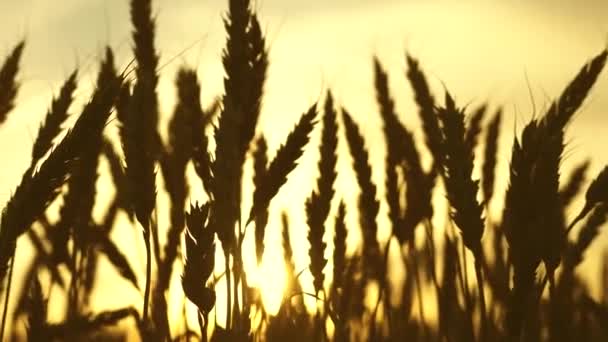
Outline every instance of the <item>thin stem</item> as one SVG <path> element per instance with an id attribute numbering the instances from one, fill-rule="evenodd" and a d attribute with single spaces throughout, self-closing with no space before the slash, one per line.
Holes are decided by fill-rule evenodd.
<path id="1" fill-rule="evenodd" d="M 73 252 L 72 257 L 70 261 L 70 266 L 72 275 L 70 283 L 69 293 L 68 298 L 68 321 L 70 321 L 76 317 L 78 312 L 78 296 L 77 292 L 78 284 L 79 271 L 78 264 L 78 257 L 80 249 L 78 241 L 74 235 L 72 240 L 73 242 Z"/>
<path id="2" fill-rule="evenodd" d="M 207 323 L 207 317 L 204 317 L 204 323 L 203 320 L 202 314 L 199 310 L 197 313 L 197 318 L 201 333 L 201 341 L 206 342 L 207 340 L 207 333 L 206 329 Z"/>
<path id="3" fill-rule="evenodd" d="M 473 313 L 472 312 L 470 295 L 468 287 L 468 277 L 466 265 L 466 250 L 463 243 L 461 241 L 461 253 L 458 253 L 457 269 L 457 273 L 459 278 L 460 286 L 462 290 L 464 301 L 466 313 L 466 319 L 470 333 L 473 334 L 474 329 L 473 326 L 472 317 Z M 455 234 L 453 226 L 449 226 L 452 228 L 451 233 Z"/>
<path id="4" fill-rule="evenodd" d="M 464 289 L 465 298 L 467 302 L 467 306 L 471 307 L 470 306 L 471 299 L 470 296 L 469 289 L 468 276 L 468 272 L 467 257 L 466 248 L 464 244 L 461 239 L 461 245 L 460 243 L 461 248 L 462 260 L 463 268 L 462 266 L 463 273 Z"/>
<path id="5" fill-rule="evenodd" d="M 464 285 L 463 292 L 465 300 L 465 308 L 467 312 L 467 320 L 470 325 L 470 330 L 473 335 L 474 331 L 473 316 L 474 310 L 470 291 L 469 284 L 468 274 L 467 255 L 467 250 L 465 246 L 463 241 L 461 239 L 461 249 L 463 268 L 462 266 L 463 275 L 463 279 Z"/>
<path id="6" fill-rule="evenodd" d="M 247 283 L 243 265 L 242 244 L 244 240 L 246 232 L 247 226 L 241 228 L 242 223 L 240 217 L 238 222 L 239 226 L 240 241 L 238 247 L 238 257 L 240 265 L 240 270 L 242 273 L 241 280 L 242 288 L 241 295 L 242 297 L 241 302 L 244 309 L 249 306 L 247 297 L 248 291 L 245 290 L 248 288 L 248 283 Z"/>
<path id="7" fill-rule="evenodd" d="M 234 281 L 233 292 L 234 297 L 233 316 L 234 323 L 236 330 L 240 329 L 241 321 L 240 323 L 241 318 L 239 310 L 239 284 L 241 283 L 242 267 L 242 262 L 241 241 L 243 241 L 243 235 L 241 229 L 241 222 L 239 217 L 238 223 L 238 227 L 237 242 L 234 253 L 233 258 Z M 244 285 L 243 289 L 242 293 L 246 293 Z M 245 303 L 243 301 L 243 309 Z"/>
<path id="8" fill-rule="evenodd" d="M 152 248 L 153 246 L 155 260 L 158 266 L 162 264 L 160 248 L 159 236 L 158 227 L 158 211 L 154 210 L 154 219 L 151 224 Z"/>
<path id="9" fill-rule="evenodd" d="M 461 261 L 459 257 L 456 263 L 457 263 L 457 273 L 460 286 L 463 292 L 463 296 L 465 300 L 465 306 L 469 307 L 468 306 L 468 293 L 466 289 L 463 272 L 461 265 Z"/>
<path id="10" fill-rule="evenodd" d="M 188 322 L 187 311 L 187 300 L 185 296 L 183 297 L 182 298 L 182 314 L 184 323 L 184 327 L 186 332 L 190 331 Z M 168 320 L 168 313 L 167 315 L 167 322 Z"/>
<path id="11" fill-rule="evenodd" d="M 436 258 L 436 251 L 434 242 L 433 227 L 432 222 L 427 218 L 425 222 L 425 226 L 427 235 L 427 243 L 429 244 L 431 257 L 431 274 L 435 289 L 438 294 L 440 289 L 436 273 L 436 266 L 435 262 Z"/>
<path id="12" fill-rule="evenodd" d="M 231 288 L 231 284 L 230 263 L 230 259 L 229 261 L 230 255 L 226 250 L 225 255 L 225 269 L 226 283 L 227 305 L 227 310 L 226 325 L 226 330 L 230 330 L 231 326 L 232 317 Z"/>
<path id="13" fill-rule="evenodd" d="M 371 324 L 371 337 L 373 338 L 375 335 L 377 320 L 377 313 L 379 306 L 383 299 L 386 289 L 387 285 L 386 275 L 388 267 L 388 260 L 391 242 L 391 237 L 389 237 L 383 255 L 383 264 L 384 269 L 382 273 L 383 275 L 382 279 L 379 280 L 379 286 L 378 297 L 371 316 L 372 321 Z"/>
<path id="14" fill-rule="evenodd" d="M 328 317 L 329 317 L 329 302 L 327 292 L 324 288 L 321 289 L 323 296 L 323 313 L 322 317 L 323 327 L 323 335 L 325 340 L 329 342 L 329 338 L 325 322 L 326 322 Z"/>
<path id="15" fill-rule="evenodd" d="M 477 279 L 478 290 L 480 299 L 480 311 L 481 322 L 480 341 L 486 341 L 487 335 L 487 325 L 486 306 L 486 302 L 484 290 L 484 280 L 483 280 L 481 256 L 475 257 L 475 271 Z"/>
<path id="16" fill-rule="evenodd" d="M 6 292 L 4 303 L 1 326 L 0 329 L 0 341 L 4 341 L 4 334 L 7 315 L 8 309 L 8 305 L 10 297 L 11 286 L 13 273 L 14 269 L 14 260 L 16 256 L 16 255 L 11 258 L 9 267 L 10 267 L 9 273 L 8 276 Z"/>
<path id="17" fill-rule="evenodd" d="M 566 235 L 568 235 L 570 232 L 578 222 L 582 220 L 592 209 L 594 207 L 587 205 L 586 205 L 576 218 L 571 222 L 566 231 Z"/>
<path id="18" fill-rule="evenodd" d="M 405 266 L 414 278 L 416 296 L 418 300 L 418 309 L 423 330 L 424 336 L 428 341 L 429 335 L 430 337 L 426 322 L 422 295 L 421 282 L 421 278 L 418 267 L 415 266 L 418 264 L 417 258 L 417 254 L 415 249 L 415 245 L 412 240 L 409 246 L 409 250 L 411 254 L 412 262 L 402 253 L 403 262 Z"/>
<path id="19" fill-rule="evenodd" d="M 240 330 L 240 324 L 239 305 L 240 307 L 239 298 L 239 293 L 238 289 L 239 289 L 240 278 L 237 263 L 237 257 L 234 257 L 233 264 L 234 262 L 233 272 L 234 282 L 233 291 L 234 303 L 232 307 L 232 318 L 235 330 Z"/>
<path id="20" fill-rule="evenodd" d="M 148 222 L 148 228 L 147 226 L 144 232 L 144 239 L 146 251 L 146 280 L 144 296 L 142 321 L 146 321 L 148 318 L 148 310 L 150 293 L 151 283 L 151 251 L 150 240 L 151 236 L 150 231 L 150 225 Z"/>

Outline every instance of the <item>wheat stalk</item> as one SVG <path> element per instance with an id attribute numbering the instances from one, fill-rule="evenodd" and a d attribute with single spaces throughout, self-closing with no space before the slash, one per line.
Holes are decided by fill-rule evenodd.
<path id="1" fill-rule="evenodd" d="M 0 124 L 5 122 L 8 114 L 13 108 L 19 85 L 16 80 L 17 74 L 19 70 L 19 63 L 21 59 L 22 53 L 25 46 L 25 42 L 21 40 L 13 49 L 10 55 L 5 60 L 3 64 L 0 68 Z"/>
<path id="2" fill-rule="evenodd" d="M 380 248 L 377 239 L 378 226 L 376 220 L 379 210 L 379 202 L 376 197 L 376 187 L 372 180 L 371 167 L 369 163 L 369 156 L 365 146 L 364 140 L 358 127 L 348 112 L 343 109 L 342 114 L 345 130 L 346 138 L 353 161 L 353 167 L 355 171 L 357 182 L 361 190 L 358 200 L 359 220 L 362 231 L 363 263 L 365 266 L 366 274 L 377 279 L 380 275 L 378 274 L 380 269 Z"/>
<path id="3" fill-rule="evenodd" d="M 441 121 L 444 139 L 441 146 L 442 156 L 443 174 L 449 202 L 453 210 L 451 214 L 452 218 L 461 231 L 464 244 L 468 249 L 472 251 L 476 258 L 481 258 L 481 238 L 483 234 L 484 226 L 482 214 L 482 207 L 476 200 L 478 189 L 478 181 L 471 179 L 473 170 L 474 156 L 471 146 L 467 143 L 464 122 L 464 112 L 456 107 L 450 94 L 446 92 L 446 107 L 439 109 L 439 117 Z"/>
<path id="4" fill-rule="evenodd" d="M 60 188 L 67 179 L 74 166 L 78 162 L 77 158 L 82 148 L 88 146 L 91 137 L 95 137 L 95 133 L 103 129 L 121 82 L 117 80 L 112 83 L 97 89 L 89 103 L 85 107 L 73 127 L 40 166 L 36 173 L 30 168 L 25 173 L 19 185 L 3 211 L 0 226 L 0 280 L 3 280 L 6 273 L 6 265 L 9 259 L 14 255 L 16 239 L 27 230 L 34 221 L 43 214 L 47 206 L 60 193 Z"/>
<path id="5" fill-rule="evenodd" d="M 478 138 L 481 133 L 482 129 L 482 122 L 487 112 L 487 104 L 483 104 L 471 112 L 473 113 L 469 115 L 467 125 L 466 123 L 465 143 L 473 152 L 477 146 Z"/>
<path id="6" fill-rule="evenodd" d="M 120 133 L 126 164 L 126 173 L 130 182 L 131 198 L 136 217 L 142 226 L 144 241 L 146 248 L 146 284 L 144 292 L 144 298 L 142 319 L 147 321 L 151 278 L 150 217 L 156 201 L 155 174 L 154 166 L 159 154 L 160 140 L 157 133 L 158 115 L 158 109 L 156 89 L 158 78 L 156 72 L 158 64 L 158 57 L 154 48 L 155 30 L 155 24 L 151 12 L 151 0 L 132 0 L 130 4 L 130 12 L 133 29 L 134 53 L 137 66 L 135 70 L 136 80 L 132 93 L 128 97 L 123 95 L 118 107 L 124 107 L 124 111 L 118 117 L 121 122 Z"/>
<path id="7" fill-rule="evenodd" d="M 306 202 L 306 206 L 307 221 L 309 228 L 308 238 L 310 245 L 309 253 L 310 261 L 310 269 L 314 279 L 314 287 L 318 294 L 323 288 L 324 277 L 323 270 L 327 262 L 324 256 L 326 244 L 323 240 L 323 236 L 325 232 L 325 222 L 329 214 L 332 199 L 335 192 L 334 188 L 334 184 L 337 174 L 336 169 L 337 157 L 336 153 L 338 140 L 337 133 L 336 112 L 334 108 L 332 94 L 328 92 L 324 108 L 323 123 L 320 150 L 320 159 L 318 163 L 319 173 L 317 180 L 317 190 L 312 193 Z"/>
<path id="8" fill-rule="evenodd" d="M 72 273 L 71 286 L 70 284 L 68 315 L 69 319 L 78 312 L 78 290 L 80 286 L 79 281 L 82 273 L 77 263 L 79 258 L 83 260 L 90 241 L 90 225 L 96 194 L 96 186 L 98 162 L 102 147 L 102 129 L 89 133 L 87 146 L 82 146 L 77 157 L 79 161 L 76 167 L 71 170 L 71 176 L 68 182 L 68 190 L 65 196 L 63 205 L 60 210 L 60 220 L 55 229 L 59 232 L 63 239 L 55 241 L 57 249 L 67 248 L 67 240 L 71 235 L 73 243 L 73 247 L 68 264 Z M 117 79 L 112 52 L 108 49 L 104 60 L 101 65 L 97 80 L 97 87 L 101 89 L 115 83 Z"/>
<path id="9" fill-rule="evenodd" d="M 435 101 L 430 91 L 426 77 L 420 67 L 418 61 L 411 56 L 407 54 L 406 59 L 408 67 L 407 77 L 414 92 L 414 97 L 419 109 L 418 113 L 421 120 L 425 136 L 426 145 L 436 161 L 439 161 L 441 157 L 440 144 L 441 146 L 441 134 L 435 111 Z"/>
<path id="10" fill-rule="evenodd" d="M 33 146 L 32 155 L 32 160 L 36 161 L 41 159 L 46 152 L 51 148 L 52 141 L 59 133 L 61 129 L 61 126 L 68 117 L 68 111 L 73 99 L 73 94 L 76 88 L 77 78 L 77 71 L 74 71 L 63 84 L 57 97 L 53 99 L 51 106 L 45 118 L 44 122 L 40 127 Z"/>
<path id="11" fill-rule="evenodd" d="M 217 232 L 226 257 L 226 268 L 229 268 L 229 256 L 234 255 L 235 270 L 242 270 L 241 263 L 240 242 L 243 238 L 239 227 L 239 243 L 235 244 L 235 224 L 240 221 L 242 169 L 250 143 L 254 136 L 257 123 L 259 117 L 267 65 L 268 64 L 264 38 L 257 17 L 251 12 L 249 0 L 229 0 L 229 12 L 224 20 L 224 26 L 228 36 L 222 57 L 225 73 L 224 83 L 225 93 L 222 99 L 223 106 L 215 136 L 216 147 L 215 160 L 212 167 L 213 180 L 210 187 L 215 200 L 211 216 L 211 225 L 218 228 Z M 241 274 L 235 271 L 235 299 L 238 299 L 238 285 Z M 231 309 L 228 309 L 228 329 L 231 329 Z M 227 276 L 227 292 L 230 293 L 231 281 Z M 231 308 L 231 299 L 228 293 L 227 306 Z"/>
<path id="12" fill-rule="evenodd" d="M 387 153 L 385 161 L 386 175 L 386 200 L 389 207 L 389 218 L 391 222 L 393 233 L 402 244 L 412 239 L 414 229 L 422 219 L 432 217 L 433 211 L 431 201 L 434 175 L 426 175 L 422 167 L 418 150 L 413 135 L 399 120 L 394 107 L 394 102 L 389 93 L 388 76 L 377 59 L 374 59 L 374 68 L 376 97 L 383 122 L 383 129 L 387 146 Z M 405 200 L 407 206 L 404 211 L 401 207 L 400 191 L 402 187 L 398 180 L 400 170 L 403 171 L 403 177 L 406 183 Z"/>
<path id="13" fill-rule="evenodd" d="M 446 103 L 444 108 L 438 109 L 438 114 L 441 124 L 443 136 L 441 148 L 442 154 L 440 161 L 448 199 L 452 210 L 450 216 L 461 231 L 463 243 L 472 253 L 475 259 L 475 266 L 481 309 L 481 339 L 485 340 L 487 333 L 486 308 L 483 277 L 481 270 L 481 265 L 484 259 L 483 251 L 481 247 L 481 240 L 485 227 L 482 211 L 482 205 L 477 201 L 478 185 L 479 181 L 472 179 L 474 160 L 474 154 L 471 143 L 467 138 L 467 133 L 464 120 L 465 116 L 463 111 L 457 108 L 450 94 L 446 92 Z"/>
<path id="14" fill-rule="evenodd" d="M 486 131 L 486 138 L 484 146 L 484 158 L 482 168 L 482 188 L 484 203 L 488 205 L 494 193 L 495 172 L 498 156 L 498 145 L 500 134 L 500 130 L 502 119 L 502 111 L 498 110 L 487 126 Z"/>
<path id="15" fill-rule="evenodd" d="M 188 192 L 188 187 L 186 181 L 186 167 L 192 155 L 193 148 L 192 144 L 194 132 L 191 124 L 195 117 L 202 117 L 202 111 L 200 107 L 198 79 L 195 71 L 183 68 L 177 72 L 176 82 L 178 93 L 178 101 L 173 115 L 169 123 L 169 139 L 168 146 L 161 159 L 161 168 L 167 191 L 171 200 L 170 209 L 170 227 L 167 233 L 167 240 L 164 250 L 164 256 L 158 267 L 158 274 L 153 296 L 153 315 L 157 324 L 162 324 L 162 329 L 168 333 L 169 326 L 167 320 L 167 306 L 165 294 L 169 287 L 174 263 L 179 250 L 180 240 L 185 224 L 184 219 L 185 203 Z"/>
<path id="16" fill-rule="evenodd" d="M 314 104 L 301 118 L 294 128 L 287 137 L 285 144 L 280 147 L 275 156 L 270 162 L 264 177 L 260 182 L 260 186 L 254 190 L 253 199 L 253 204 L 247 222 L 248 225 L 255 217 L 268 208 L 271 200 L 278 192 L 282 185 L 284 185 L 290 172 L 296 167 L 298 159 L 302 156 L 304 148 L 307 144 L 310 138 L 309 136 L 312 131 L 315 123 L 317 112 Z"/>
<path id="17" fill-rule="evenodd" d="M 590 164 L 590 160 L 586 160 L 576 166 L 570 173 L 568 178 L 565 183 L 560 190 L 560 196 L 562 203 L 563 207 L 569 206 L 574 200 L 581 190 L 587 174 Z"/>
<path id="18" fill-rule="evenodd" d="M 268 148 L 264 137 L 261 136 L 257 139 L 256 148 L 253 156 L 254 160 L 254 175 L 253 182 L 256 189 L 259 187 L 263 186 L 263 181 L 267 171 L 268 161 L 267 150 Z M 255 221 L 255 241 L 257 262 L 260 264 L 262 260 L 264 249 L 264 242 L 265 230 L 268 220 L 268 210 L 266 209 L 256 216 Z"/>
<path id="19" fill-rule="evenodd" d="M 196 204 L 190 207 L 190 213 L 186 215 L 186 223 L 188 227 L 186 234 L 186 260 L 182 277 L 182 285 L 185 294 L 188 299 L 197 306 L 200 314 L 204 317 L 205 325 L 201 327 L 201 333 L 203 337 L 206 333 L 207 315 L 215 304 L 215 292 L 211 289 L 205 286 L 208 279 L 211 276 L 215 262 L 215 255 L 214 232 L 208 225 L 208 218 L 211 205 L 207 204 L 200 206 Z"/>
<path id="20" fill-rule="evenodd" d="M 523 129 L 521 143 L 516 139 L 512 150 L 510 186 L 507 191 L 503 217 L 507 239 L 514 267 L 514 286 L 506 318 L 508 330 L 511 337 L 518 337 L 526 331 L 521 324 L 526 320 L 524 316 L 531 304 L 535 271 L 540 261 L 544 262 L 547 269 L 548 278 L 552 279 L 554 271 L 559 264 L 567 230 L 564 230 L 561 201 L 559 195 L 559 167 L 564 146 L 564 129 L 574 113 L 582 104 L 605 64 L 608 53 L 603 51 L 584 66 L 574 79 L 566 88 L 558 99 L 553 103 L 544 117 L 538 121 L 533 120 Z M 570 227 L 584 216 L 588 210 L 584 209 Z"/>

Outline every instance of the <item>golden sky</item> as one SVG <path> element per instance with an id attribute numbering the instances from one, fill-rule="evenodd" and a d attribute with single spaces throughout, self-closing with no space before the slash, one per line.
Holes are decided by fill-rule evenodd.
<path id="1" fill-rule="evenodd" d="M 540 113 L 588 59 L 605 47 L 608 41 L 608 0 L 495 0 L 491 1 L 405 0 L 266 0 L 256 2 L 270 49 L 270 63 L 261 123 L 272 151 L 281 143 L 301 113 L 331 88 L 340 104 L 345 106 L 362 126 L 373 164 L 381 163 L 384 151 L 381 128 L 374 100 L 372 77 L 372 56 L 378 55 L 390 74 L 390 81 L 402 119 L 413 129 L 418 126 L 413 100 L 404 76 L 404 55 L 406 51 L 419 58 L 437 93 L 441 94 L 444 83 L 461 105 L 489 101 L 492 107 L 504 106 L 505 115 L 500 168 L 506 170 L 514 129 L 521 128 L 532 115 L 534 106 Z M 0 131 L 0 152 L 6 164 L 0 168 L 0 203 L 7 200 L 29 162 L 29 153 L 34 135 L 54 92 L 75 67 L 80 67 L 82 86 L 76 95 L 80 102 L 86 101 L 99 57 L 106 43 L 115 48 L 121 66 L 125 68 L 131 58 L 128 0 L 23 0 L 0 2 L 0 54 L 4 56 L 21 37 L 28 39 L 20 75 L 22 85 L 17 107 Z M 155 2 L 158 47 L 161 52 L 160 104 L 164 114 L 170 113 L 174 103 L 173 75 L 176 68 L 186 64 L 197 68 L 202 83 L 203 103 L 208 104 L 221 93 L 223 72 L 220 57 L 225 38 L 221 19 L 227 7 L 225 0 L 163 0 Z M 608 162 L 608 119 L 608 71 L 605 71 L 585 105 L 570 128 L 565 167 L 570 167 L 588 156 L 593 157 L 593 173 Z M 273 204 L 274 213 L 291 204 L 300 209 L 311 188 L 308 182 L 292 182 L 287 184 Z M 307 153 L 291 179 L 309 175 L 316 161 L 315 153 Z M 353 197 L 352 174 L 339 176 L 339 188 L 344 197 Z M 294 212 L 292 241 L 305 241 L 306 229 Z M 279 243 L 277 214 L 273 216 L 268 241 Z M 304 246 L 296 256 L 297 269 L 304 268 L 308 262 Z M 376 167 L 373 175 L 382 192 L 382 168 Z M 341 166 L 351 162 L 341 157 Z M 505 184 L 504 176 L 499 179 L 499 186 Z M 422 134 L 416 129 L 417 139 Z"/>

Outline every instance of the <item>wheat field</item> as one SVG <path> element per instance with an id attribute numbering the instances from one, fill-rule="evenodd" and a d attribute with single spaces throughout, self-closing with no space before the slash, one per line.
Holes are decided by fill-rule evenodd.
<path id="1" fill-rule="evenodd" d="M 226 0 L 221 20 L 225 43 L 217 53 L 222 69 L 222 92 L 213 95 L 196 66 L 180 61 L 181 51 L 169 57 L 157 46 L 162 30 L 153 0 L 129 0 L 128 57 L 109 45 L 69 72 L 56 90 L 42 120 L 32 124 L 32 147 L 24 153 L 28 163 L 8 190 L 0 221 L 0 299 L 2 313 L 0 341 L 573 341 L 608 341 L 608 255 L 599 243 L 608 215 L 608 169 L 601 153 L 585 156 L 586 148 L 571 148 L 571 130 L 596 93 L 605 93 L 607 48 L 600 46 L 568 69 L 574 70 L 559 92 L 534 100 L 531 112 L 513 119 L 521 109 L 489 99 L 466 101 L 446 82 L 437 88 L 436 77 L 412 50 L 401 54 L 401 71 L 393 73 L 379 53 L 369 58 L 365 72 L 372 77 L 366 96 L 373 104 L 372 110 L 347 103 L 328 85 L 313 99 L 300 94 L 287 113 L 269 114 L 264 102 L 273 76 L 272 40 L 256 3 L 245 0 Z M 27 34 L 0 57 L 0 134 L 7 134 L 19 109 L 30 38 Z M 293 118 L 289 126 L 268 124 L 274 114 Z M 398 80 L 408 87 L 407 98 L 393 87 Z M 581 272 L 583 262 L 597 266 L 600 272 Z M 161 85 L 161 78 L 172 80 L 170 89 Z M 95 69 L 92 80 L 82 76 Z M 413 105 L 404 112 L 403 101 Z"/>

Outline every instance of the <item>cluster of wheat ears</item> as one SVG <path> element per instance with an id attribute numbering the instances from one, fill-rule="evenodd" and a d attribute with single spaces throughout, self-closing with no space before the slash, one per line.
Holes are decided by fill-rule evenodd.
<path id="1" fill-rule="evenodd" d="M 145 341 L 251 341 L 255 340 L 342 341 L 570 341 L 574 339 L 608 341 L 608 290 L 604 284 L 604 299 L 593 298 L 575 271 L 608 215 L 608 167 L 584 189 L 589 162 L 579 165 L 561 185 L 560 171 L 565 129 L 605 66 L 608 54 L 605 50 L 590 60 L 542 116 L 530 120 L 513 142 L 509 167 L 509 184 L 505 195 L 501 220 L 492 220 L 486 213 L 493 194 L 502 111 L 485 120 L 490 110 L 484 105 L 466 114 L 447 91 L 442 102 L 432 94 L 419 62 L 408 54 L 406 77 L 413 90 L 431 163 L 425 168 L 415 136 L 401 122 L 388 86 L 388 76 L 378 59 L 374 61 L 375 91 L 387 149 L 384 166 L 385 198 L 379 198 L 363 136 L 351 113 L 335 104 L 329 91 L 323 103 L 308 108 L 271 159 L 264 136 L 256 130 L 268 65 L 267 45 L 259 21 L 248 0 L 230 0 L 224 23 L 228 38 L 222 56 L 225 71 L 224 94 L 211 109 L 200 106 L 201 88 L 195 70 L 182 67 L 176 77 L 178 101 L 168 126 L 168 138 L 163 140 L 158 132 L 158 53 L 155 49 L 155 25 L 151 11 L 151 0 L 132 0 L 130 9 L 133 28 L 134 66 L 129 72 L 117 73 L 111 48 L 107 49 L 99 70 L 95 90 L 71 129 L 57 142 L 71 106 L 78 79 L 76 70 L 66 79 L 40 127 L 33 146 L 31 163 L 2 211 L 0 229 L 0 278 L 2 282 L 3 305 L 0 338 L 34 341 L 120 339 L 119 331 L 132 330 Z M 313 276 L 314 293 L 303 291 L 294 263 L 287 216 L 283 216 L 283 246 L 288 285 L 278 313 L 270 316 L 264 309 L 258 289 L 248 286 L 244 258 L 262 259 L 270 205 L 306 149 L 319 148 L 318 177 L 305 202 L 310 261 L 307 268 Z M 137 288 L 145 281 L 142 306 L 97 312 L 90 303 L 100 258 L 106 258 L 121 277 Z M 139 279 L 129 260 L 110 237 L 113 230 L 126 228 L 115 223 L 118 213 L 127 213 L 133 226 L 141 230 L 146 252 L 145 280 Z M 340 125 L 344 133 L 360 193 L 355 207 L 348 208 L 335 191 Z M 0 70 L 0 124 L 13 108 L 18 89 L 19 62 L 25 43 L 19 43 L 6 58 Z M 187 305 L 197 308 L 198 327 L 175 328 L 187 318 L 169 316 L 171 280 L 179 276 Z M 101 221 L 93 218 L 100 158 L 107 161 L 116 192 Z M 432 196 L 440 184 L 450 207 L 450 217 L 438 248 Z M 187 205 L 189 190 L 186 170 L 191 161 L 206 193 L 199 203 Z M 389 246 L 397 249 L 406 272 L 402 284 L 389 281 Z M 382 243 L 377 237 L 380 200 L 387 204 L 391 236 Z M 53 294 L 65 302 L 63 319 L 49 319 L 50 287 L 62 289 Z M 33 260 L 15 260 L 17 240 L 25 234 L 34 248 Z M 253 194 L 242 192 L 244 163 L 253 159 Z M 575 220 L 567 221 L 565 211 L 583 191 L 586 203 Z M 347 255 L 346 239 L 355 230 L 360 230 L 361 242 L 353 255 Z M 22 290 L 14 288 L 13 269 L 28 264 Z M 171 202 L 168 208 L 157 207 L 157 184 L 163 184 Z M 112 114 L 118 127 L 119 144 L 103 133 Z M 333 275 L 328 283 L 327 238 L 333 235 Z M 255 255 L 247 255 L 242 247 L 248 227 L 255 242 Z M 253 203 L 246 218 L 241 215 L 242 196 L 252 196 Z M 159 227 L 156 211 L 168 210 L 169 227 Z M 309 142 L 312 130 L 321 129 L 320 147 L 313 147 Z M 216 300 L 218 278 L 225 278 L 225 299 Z M 49 217 L 47 208 L 61 198 L 57 220 Z M 218 325 L 216 305 L 225 305 L 225 325 Z M 358 214 L 358 224 L 350 224 L 344 219 L 349 209 Z M 480 181 L 473 178 L 473 165 L 482 158 Z M 215 265 L 216 247 L 224 253 L 225 265 Z M 303 296 L 315 298 L 316 308 L 304 306 Z M 483 132 L 483 158 L 474 154 Z M 436 317 L 428 318 L 423 309 L 436 306 Z M 426 238 L 423 244 L 415 242 L 417 228 Z M 224 266 L 222 274 L 213 274 L 218 267 Z M 575 226 L 579 235 L 568 236 Z M 370 306 L 370 289 L 376 294 Z M 336 218 L 329 214 L 336 205 Z"/>

